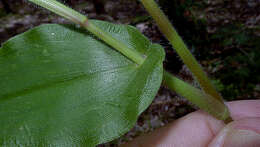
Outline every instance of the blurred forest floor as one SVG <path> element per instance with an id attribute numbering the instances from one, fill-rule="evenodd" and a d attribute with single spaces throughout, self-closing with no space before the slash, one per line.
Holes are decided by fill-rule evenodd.
<path id="1" fill-rule="evenodd" d="M 226 100 L 255 99 L 260 99 L 260 4 L 260 0 L 162 0 L 158 0 L 161 7 L 166 13 L 195 56 L 209 75 L 216 87 L 221 93 Z M 167 41 L 161 34 L 153 21 L 145 11 L 141 4 L 136 0 L 104 0 L 105 3 L 94 4 L 95 0 L 67 0 L 66 3 L 71 7 L 77 10 L 91 18 L 109 21 L 114 23 L 129 24 L 135 26 L 151 40 L 164 46 L 167 56 L 164 65 L 167 70 L 184 79 L 194 85 L 199 85 L 192 79 L 192 75 L 182 63 Z M 119 139 L 100 146 L 116 146 L 121 143 L 129 140 L 143 133 L 149 132 L 191 112 L 197 109 L 185 100 L 166 89 L 162 87 L 155 99 L 148 109 L 141 115 L 135 127 L 128 133 Z M 41 8 L 35 6 L 23 0 L 0 0 L 0 44 L 14 36 L 38 25 L 45 23 L 71 23 L 66 20 L 51 13 Z"/>

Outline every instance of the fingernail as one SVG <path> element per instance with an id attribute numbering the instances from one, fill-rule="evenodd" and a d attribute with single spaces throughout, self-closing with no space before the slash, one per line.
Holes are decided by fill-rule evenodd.
<path id="1" fill-rule="evenodd" d="M 257 133 L 253 131 L 249 130 L 244 130 L 230 129 L 226 135 L 223 146 L 226 147 L 260 147 L 260 134 Z"/>

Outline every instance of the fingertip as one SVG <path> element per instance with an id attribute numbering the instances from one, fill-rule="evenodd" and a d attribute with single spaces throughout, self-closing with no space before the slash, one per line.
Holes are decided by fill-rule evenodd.
<path id="1" fill-rule="evenodd" d="M 209 147 L 256 147 L 260 146 L 260 125 L 259 127 L 260 122 L 260 118 L 247 118 L 232 122 L 223 128 L 213 140 L 209 145 Z"/>
<path id="2" fill-rule="evenodd" d="M 230 110 L 231 116 L 234 120 L 237 120 L 245 118 L 254 117 L 260 117 L 260 100 L 244 100 L 240 101 L 236 101 L 228 102 L 226 104 Z"/>

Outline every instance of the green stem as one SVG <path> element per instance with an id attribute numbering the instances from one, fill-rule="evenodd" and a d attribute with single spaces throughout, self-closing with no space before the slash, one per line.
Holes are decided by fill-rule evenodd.
<path id="1" fill-rule="evenodd" d="M 140 65 L 144 62 L 145 59 L 137 52 L 132 49 L 131 49 L 125 45 L 125 44 L 120 41 L 117 40 L 113 37 L 107 33 L 100 29 L 95 25 L 89 21 L 87 17 L 68 7 L 54 0 L 28 0 L 47 9 L 63 17 L 68 19 L 77 24 L 79 24 L 95 35 L 109 45 L 116 49 L 124 55 L 136 63 Z"/>
<path id="2" fill-rule="evenodd" d="M 88 23 L 87 25 L 86 22 L 83 26 L 95 35 L 111 46 L 116 49 L 124 55 L 136 63 L 140 65 L 145 61 L 145 58 L 142 57 L 140 53 L 127 47 L 127 46 L 120 41 L 116 39 L 99 28 L 92 23 Z"/>
<path id="3" fill-rule="evenodd" d="M 198 89 L 177 78 L 165 71 L 164 70 L 164 75 L 163 84 L 167 86 L 169 88 L 174 91 L 178 94 L 188 99 L 189 101 L 198 106 L 203 110 L 207 112 L 212 115 L 221 120 L 230 120 L 230 117 L 228 109 L 225 105 L 218 100 L 214 98 L 210 95 L 204 93 Z"/>
<path id="4" fill-rule="evenodd" d="M 47 9 L 69 20 L 70 20 L 75 23 L 80 24 L 85 23 L 83 22 L 87 21 L 87 17 L 72 9 L 60 3 L 55 0 L 29 0 L 29 1 L 34 3 Z"/>
<path id="5" fill-rule="evenodd" d="M 200 65 L 196 60 L 193 55 L 192 55 L 183 41 L 168 19 L 158 6 L 154 0 L 141 0 L 141 1 L 146 9 L 155 20 L 162 33 L 163 33 L 170 42 L 176 51 L 183 61 L 191 71 L 197 80 L 204 91 L 210 95 L 217 99 L 221 102 L 223 102 L 222 99 L 221 95 L 216 91 L 214 87 L 210 82 L 210 81 Z"/>
<path id="6" fill-rule="evenodd" d="M 120 52 L 127 57 L 132 60 L 139 65 L 143 63 L 145 59 L 136 51 L 129 48 L 124 44 L 105 32 L 89 21 L 88 21 L 87 17 L 86 17 L 75 11 L 69 8 L 64 5 L 57 2 L 53 0 L 28 0 L 35 3 L 47 9 L 68 19 L 76 23 L 81 25 L 108 44 L 119 51 Z M 199 106 L 202 109 L 208 112 L 214 116 L 219 119 L 225 120 L 229 115 L 227 108 L 223 103 L 221 103 L 210 96 L 206 95 L 199 90 L 180 80 L 166 72 L 165 71 L 164 78 L 166 82 L 164 83 L 170 87 L 174 91 L 190 100 L 195 104 Z M 189 93 L 188 94 L 185 92 L 189 91 Z M 205 106 L 210 106 L 210 109 L 209 107 Z"/>

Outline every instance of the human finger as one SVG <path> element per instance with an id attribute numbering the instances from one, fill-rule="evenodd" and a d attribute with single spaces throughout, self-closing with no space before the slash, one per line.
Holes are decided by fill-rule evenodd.
<path id="1" fill-rule="evenodd" d="M 196 146 L 200 147 L 207 146 L 210 142 L 216 135 L 225 125 L 222 121 L 217 120 L 203 111 L 198 111 L 190 114 L 172 123 L 149 134 L 144 135 L 125 145 L 125 147 L 141 147 L 145 146 L 158 147 L 182 147 L 191 146 L 196 147 Z M 226 103 L 229 108 L 231 115 L 234 120 L 238 120 L 244 118 L 252 117 L 256 117 L 260 116 L 260 100 L 246 100 L 242 101 L 237 101 Z"/>
<path id="2" fill-rule="evenodd" d="M 258 118 L 249 117 L 251 118 L 246 118 L 242 119 L 232 122 L 223 128 L 213 140 L 209 145 L 209 147 L 260 147 L 260 120 L 259 116 Z"/>

